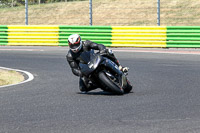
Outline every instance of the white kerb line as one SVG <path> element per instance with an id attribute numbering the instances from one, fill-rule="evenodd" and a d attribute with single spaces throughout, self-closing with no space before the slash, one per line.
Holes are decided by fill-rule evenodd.
<path id="1" fill-rule="evenodd" d="M 29 78 L 19 83 L 15 84 L 8 85 L 0 86 L 0 88 L 12 86 L 22 84 L 33 80 L 34 78 L 34 76 L 29 72 L 17 69 L 8 68 L 4 67 L 0 67 L 0 69 L 8 70 L 12 70 L 26 74 L 28 77 Z"/>

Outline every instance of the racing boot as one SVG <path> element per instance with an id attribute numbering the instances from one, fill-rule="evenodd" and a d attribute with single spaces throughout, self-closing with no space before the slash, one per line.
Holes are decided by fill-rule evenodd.
<path id="1" fill-rule="evenodd" d="M 79 88 L 82 93 L 86 93 L 99 87 L 97 87 L 97 86 L 89 82 L 89 81 L 86 77 L 82 77 L 81 79 L 80 77 L 79 84 Z"/>

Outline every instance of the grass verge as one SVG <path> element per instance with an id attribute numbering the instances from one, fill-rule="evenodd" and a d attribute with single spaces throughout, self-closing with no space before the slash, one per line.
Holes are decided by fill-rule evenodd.
<path id="1" fill-rule="evenodd" d="M 11 71 L 0 69 L 0 86 L 14 84 L 22 82 L 24 79 L 23 75 L 18 72 L 15 71 Z"/>

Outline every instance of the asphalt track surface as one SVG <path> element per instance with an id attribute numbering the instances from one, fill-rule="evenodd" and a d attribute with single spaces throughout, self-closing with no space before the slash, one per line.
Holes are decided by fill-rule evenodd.
<path id="1" fill-rule="evenodd" d="M 200 79 L 200 49 L 153 49 L 123 48 L 113 49 L 121 64 L 131 67 L 128 76 L 134 87 L 134 93 L 127 94 L 122 96 L 116 96 L 105 93 L 99 89 L 86 94 L 80 94 L 78 86 L 78 78 L 73 75 L 66 61 L 65 57 L 68 47 L 0 47 L 0 66 L 28 71 L 34 75 L 34 80 L 27 83 L 9 87 L 0 88 L 0 133 L 123 133 L 200 133 L 200 87 L 199 83 Z"/>

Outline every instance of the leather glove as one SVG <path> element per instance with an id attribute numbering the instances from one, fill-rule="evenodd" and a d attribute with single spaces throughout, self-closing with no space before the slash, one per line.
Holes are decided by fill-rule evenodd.
<path id="1" fill-rule="evenodd" d="M 108 50 L 106 49 L 104 49 L 100 51 L 101 56 L 102 55 L 106 55 L 108 52 Z"/>
<path id="2" fill-rule="evenodd" d="M 112 50 L 110 49 L 103 49 L 105 50 L 101 50 L 100 53 L 101 54 L 109 54 L 107 55 L 111 54 L 109 55 L 113 54 Z"/>

